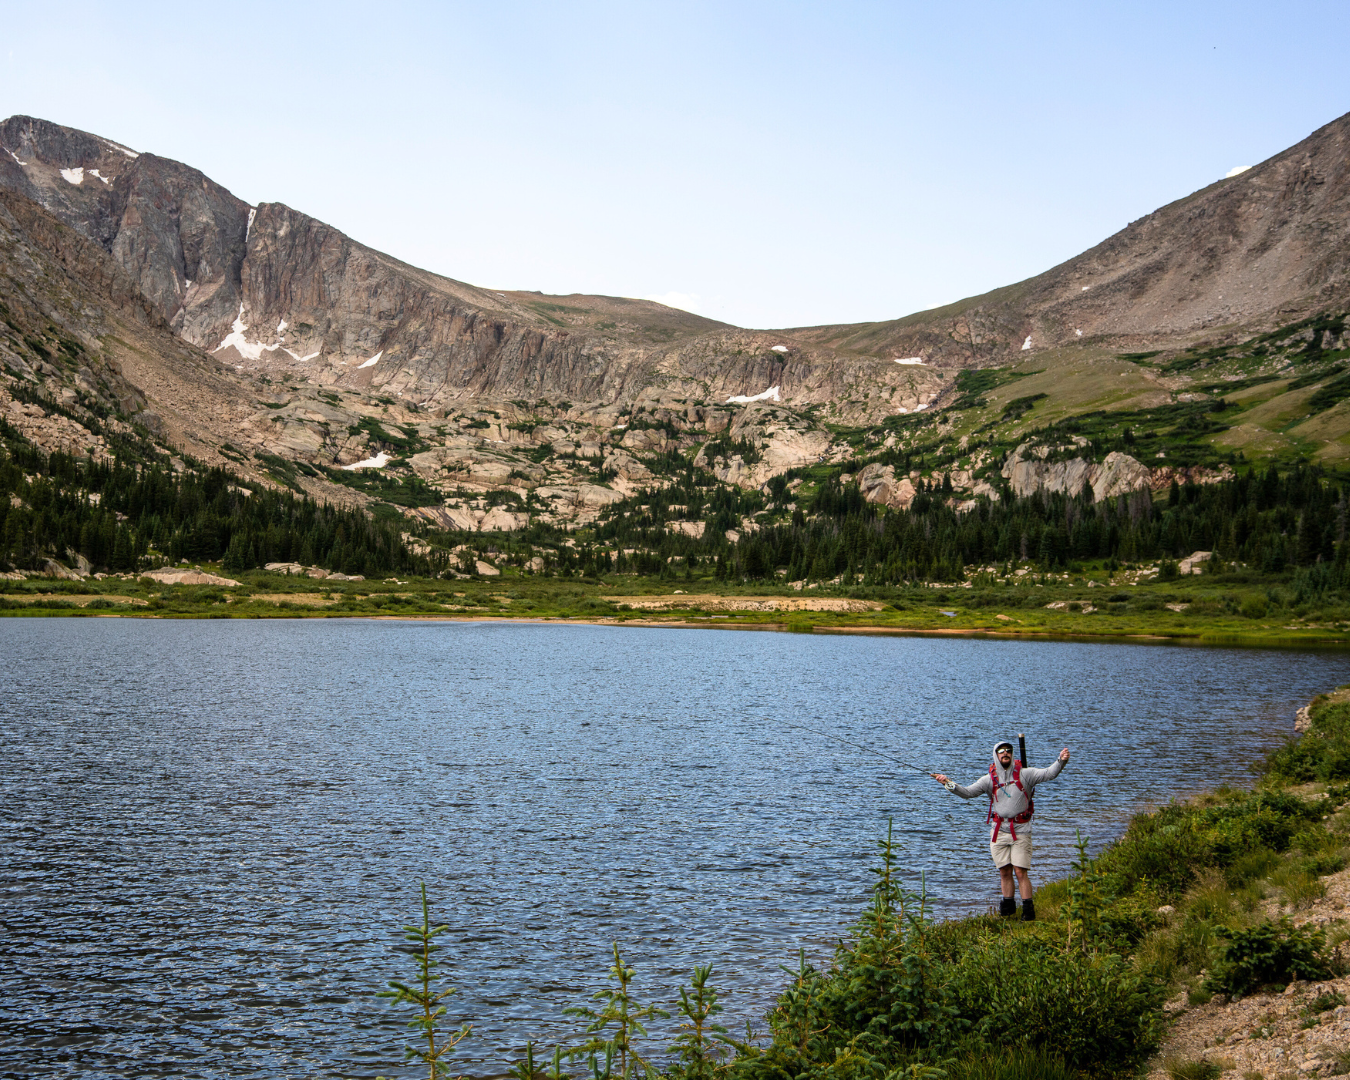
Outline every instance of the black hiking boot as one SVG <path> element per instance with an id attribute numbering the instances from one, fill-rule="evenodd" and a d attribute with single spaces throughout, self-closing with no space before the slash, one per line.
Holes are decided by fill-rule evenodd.
<path id="1" fill-rule="evenodd" d="M 1003 898 L 1000 906 L 999 915 L 1005 917 L 1016 915 L 1016 901 L 1012 898 Z"/>
<path id="2" fill-rule="evenodd" d="M 1021 919 L 1024 921 L 1035 921 L 1035 914 L 1034 901 L 1031 899 L 1026 899 L 1023 903 Z"/>

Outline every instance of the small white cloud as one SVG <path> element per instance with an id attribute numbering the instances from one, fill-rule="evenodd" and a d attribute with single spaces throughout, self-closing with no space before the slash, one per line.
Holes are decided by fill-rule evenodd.
<path id="1" fill-rule="evenodd" d="M 1241 174 L 1251 169 L 1253 167 L 1249 165 L 1234 166 L 1225 174 L 1225 178 L 1231 178 Z"/>
<path id="2" fill-rule="evenodd" d="M 664 294 L 654 295 L 647 295 L 640 298 L 643 299 L 692 313 L 699 301 L 699 296 L 692 294 L 672 291 Z"/>

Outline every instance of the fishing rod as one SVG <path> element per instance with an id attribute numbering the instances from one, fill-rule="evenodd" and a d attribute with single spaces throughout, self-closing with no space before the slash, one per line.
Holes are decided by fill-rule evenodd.
<path id="1" fill-rule="evenodd" d="M 777 722 L 789 727 L 809 732 L 817 735 L 855 748 L 922 773 L 928 776 L 936 778 L 936 774 L 902 759 L 817 729 L 780 719 Z"/>

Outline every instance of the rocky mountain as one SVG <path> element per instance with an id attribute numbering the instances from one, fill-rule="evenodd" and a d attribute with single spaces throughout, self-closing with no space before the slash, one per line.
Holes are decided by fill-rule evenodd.
<path id="1" fill-rule="evenodd" d="M 859 380 L 880 383 L 916 403 L 938 385 L 925 375 L 892 371 L 876 358 L 840 358 L 830 349 L 803 348 L 787 335 L 744 331 L 647 301 L 487 290 L 423 271 L 385 255 L 296 210 L 272 202 L 250 207 L 192 167 L 28 116 L 0 122 L 0 186 L 27 196 L 109 252 L 179 335 L 244 371 L 302 375 L 317 384 L 383 391 L 435 404 L 489 397 L 624 402 L 655 386 L 710 399 L 755 395 L 777 386 L 779 396 L 803 405 L 838 400 Z"/>
<path id="2" fill-rule="evenodd" d="M 190 166 L 42 120 L 14 116 L 0 124 L 0 299 L 7 313 L 0 334 L 0 404 L 42 438 L 102 450 L 128 420 L 201 459 L 337 500 L 389 499 L 442 526 L 510 529 L 532 520 L 580 525 L 690 464 L 724 484 L 766 491 L 776 477 L 842 470 L 870 501 L 905 507 L 927 479 L 941 476 L 958 502 L 999 490 L 1093 490 L 1100 497 L 1229 475 L 1238 458 L 1339 461 L 1350 454 L 1350 383 L 1345 384 L 1348 237 L 1347 115 L 1270 160 L 1159 210 L 1075 259 L 1015 286 L 887 323 L 771 331 L 736 328 L 644 300 L 492 290 L 429 273 L 384 254 L 278 202 L 250 206 Z M 37 403 L 34 380 L 64 412 Z"/>
<path id="3" fill-rule="evenodd" d="M 917 355 L 952 364 L 1008 362 L 1024 352 L 1094 341 L 1120 351 L 1155 347 L 1202 336 L 1241 335 L 1287 323 L 1329 307 L 1346 307 L 1350 286 L 1350 114 L 1346 114 L 1280 154 L 1155 211 L 1082 254 L 1031 279 L 937 309 L 886 322 L 796 331 L 796 338 L 849 351 Z"/>
<path id="4" fill-rule="evenodd" d="M 157 307 L 101 244 L 78 233 L 23 196 L 0 189 L 0 366 L 6 377 L 0 384 L 0 415 L 40 448 L 80 455 L 110 453 L 135 423 L 173 445 L 219 461 L 216 449 L 231 435 L 230 423 L 257 409 L 255 391 L 173 333 Z"/>

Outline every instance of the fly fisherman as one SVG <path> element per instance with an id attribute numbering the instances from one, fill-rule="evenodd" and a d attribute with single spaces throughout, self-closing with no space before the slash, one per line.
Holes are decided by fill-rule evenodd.
<path id="1" fill-rule="evenodd" d="M 987 794 L 991 802 L 986 822 L 991 822 L 990 853 L 1000 873 L 1002 898 L 999 915 L 1010 916 L 1016 914 L 1016 902 L 1013 897 L 1014 871 L 1023 901 L 1022 920 L 1033 920 L 1035 916 L 1032 888 L 1028 873 L 1032 851 L 1031 820 L 1034 809 L 1034 789 L 1038 784 L 1056 778 L 1070 758 L 1070 752 L 1066 747 L 1048 769 L 1026 768 L 1014 757 L 1012 743 L 1004 741 L 994 748 L 993 761 L 987 773 L 971 785 L 965 786 L 953 783 L 943 773 L 934 774 L 935 779 L 959 796 L 968 799 Z"/>

